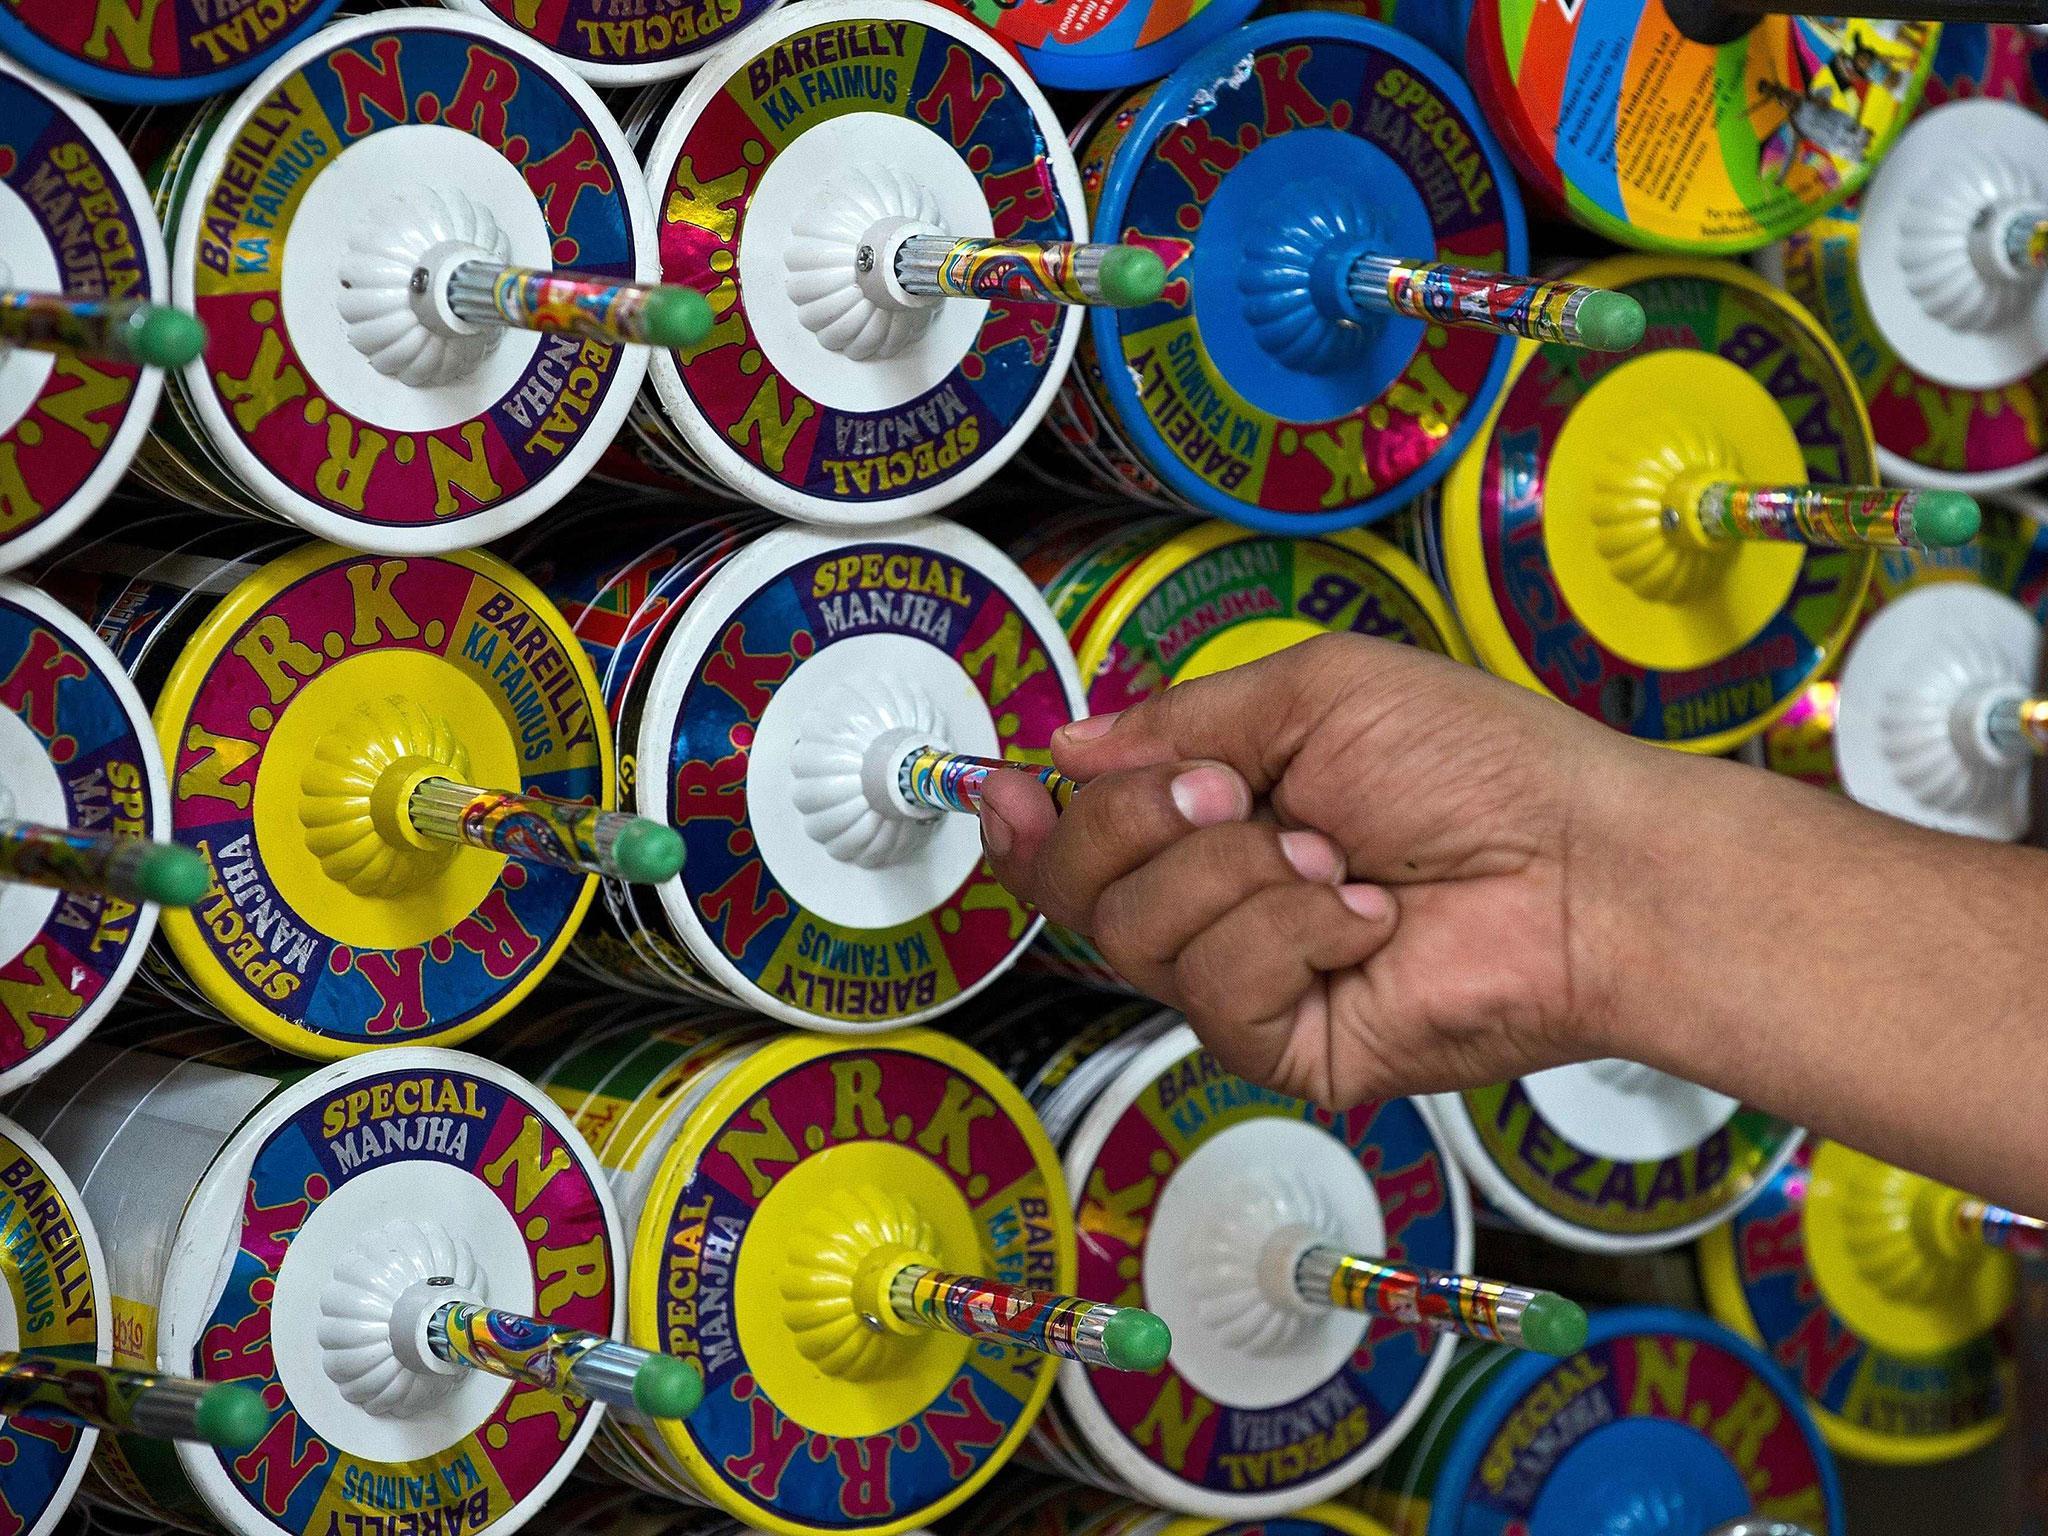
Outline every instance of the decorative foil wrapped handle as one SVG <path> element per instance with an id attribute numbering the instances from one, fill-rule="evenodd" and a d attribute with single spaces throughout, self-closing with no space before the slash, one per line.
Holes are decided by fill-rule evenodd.
<path id="1" fill-rule="evenodd" d="M 1552 1355 L 1571 1355 L 1585 1345 L 1588 1321 L 1582 1308 L 1561 1295 L 1467 1275 L 1395 1265 L 1319 1246 L 1307 1249 L 1295 1264 L 1294 1281 L 1297 1294 L 1306 1303 L 1385 1317 L 1408 1325 Z"/>
<path id="2" fill-rule="evenodd" d="M 138 904 L 146 901 L 171 906 L 190 907 L 204 898 L 210 880 L 204 858 L 187 847 L 106 833 L 54 828 L 17 820 L 0 820 L 0 881 L 113 896 Z"/>
<path id="3" fill-rule="evenodd" d="M 0 1353 L 0 1415 L 48 1417 L 119 1432 L 130 1432 L 157 1438 L 198 1441 L 238 1451 L 258 1443 L 271 1418 L 258 1392 L 238 1384 L 209 1383 L 39 1355 Z"/>
<path id="4" fill-rule="evenodd" d="M 958 239 L 943 235 L 910 235 L 895 248 L 894 276 L 905 292 L 923 298 L 1003 298 L 1074 306 L 1133 307 L 1156 301 L 1164 290 L 1165 269 L 1160 257 L 1145 247 L 1119 244 Z M 858 271 L 869 272 L 878 258 L 874 245 L 862 244 L 855 258 Z"/>
<path id="5" fill-rule="evenodd" d="M 586 1330 L 558 1327 L 523 1315 L 453 1300 L 437 1307 L 427 1319 L 426 1344 L 441 1360 L 566 1395 L 577 1396 L 656 1419 L 686 1418 L 703 1398 L 703 1379 L 694 1366 L 673 1356 L 647 1351 Z"/>
<path id="6" fill-rule="evenodd" d="M 1166 1361 L 1172 1338 L 1165 1322 L 1149 1311 L 1027 1289 L 984 1278 L 955 1274 L 918 1264 L 907 1264 L 893 1273 L 887 1294 L 893 1315 L 902 1322 L 934 1330 L 995 1339 L 1052 1356 L 1102 1368 L 1154 1372 Z"/>
<path id="7" fill-rule="evenodd" d="M 713 321 L 709 304 L 696 290 L 676 285 L 646 285 L 580 273 L 535 270 L 472 258 L 447 269 L 445 297 L 450 312 L 474 327 L 494 325 L 536 332 L 573 334 L 616 344 L 640 344 L 674 349 L 695 345 L 709 334 Z M 413 274 L 414 289 L 422 294 L 435 279 L 434 268 L 420 267 Z"/>
<path id="8" fill-rule="evenodd" d="M 1735 539 L 1799 543 L 1817 547 L 1939 549 L 1958 547 L 1975 539 L 1982 517 L 1975 499 L 1961 492 L 1830 485 L 1755 486 L 1716 482 L 1702 487 L 1692 508 L 1665 506 L 1665 525 L 1675 529 L 1691 523 L 1706 540 Z"/>
<path id="9" fill-rule="evenodd" d="M 1599 350 L 1624 351 L 1641 341 L 1647 321 L 1641 304 L 1625 294 L 1575 283 L 1511 276 L 1439 262 L 1411 262 L 1372 253 L 1355 256 L 1345 276 L 1346 292 L 1363 309 L 1533 340 Z"/>
<path id="10" fill-rule="evenodd" d="M 102 300 L 0 287 L 0 356 L 11 347 L 138 367 L 179 368 L 201 355 L 206 343 L 206 328 L 195 315 L 178 308 L 136 300 Z"/>
<path id="11" fill-rule="evenodd" d="M 439 777 L 427 777 L 412 789 L 407 802 L 408 822 L 423 836 L 555 867 L 637 883 L 658 884 L 676 875 L 683 863 L 683 843 L 673 828 L 652 820 L 546 795 L 482 789 Z"/>

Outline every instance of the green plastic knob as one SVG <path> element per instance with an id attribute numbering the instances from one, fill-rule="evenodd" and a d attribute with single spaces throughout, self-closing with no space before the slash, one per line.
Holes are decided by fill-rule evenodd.
<path id="1" fill-rule="evenodd" d="M 642 1414 L 655 1419 L 684 1419 L 697 1408 L 704 1395 L 703 1380 L 698 1370 L 690 1363 L 669 1355 L 654 1354 L 640 1366 L 634 1378 L 633 1395 L 635 1406 Z"/>
<path id="2" fill-rule="evenodd" d="M 654 290 L 644 306 L 643 318 L 650 343 L 672 350 L 696 345 L 709 335 L 713 326 L 713 315 L 708 301 L 694 289 L 675 285 L 663 285 Z"/>
<path id="3" fill-rule="evenodd" d="M 1580 1305 L 1557 1293 L 1539 1292 L 1524 1307 L 1519 1320 L 1520 1332 L 1524 1347 L 1534 1352 L 1556 1356 L 1572 1355 L 1584 1347 L 1588 1333 L 1588 1317 Z"/>
<path id="4" fill-rule="evenodd" d="M 190 907 L 204 899 L 210 882 L 206 861 L 194 850 L 178 844 L 152 844 L 145 849 L 135 867 L 136 885 L 146 899 L 165 906 Z"/>
<path id="5" fill-rule="evenodd" d="M 183 367 L 203 353 L 207 340 L 206 328 L 197 316 L 178 308 L 146 304 L 137 313 L 132 329 L 132 348 L 138 362 L 151 366 L 167 369 Z"/>
<path id="6" fill-rule="evenodd" d="M 1155 252 L 1143 247 L 1131 245 L 1117 245 L 1105 253 L 1098 269 L 1099 285 L 1107 303 L 1118 308 L 1139 306 L 1156 301 L 1163 291 L 1166 279 L 1166 266 Z"/>
<path id="7" fill-rule="evenodd" d="M 1912 520 L 1916 541 L 1920 546 L 1930 549 L 1954 548 L 1968 543 L 1977 537 L 1981 523 L 1979 504 L 1970 495 L 1955 491 L 1929 490 L 1915 493 Z"/>
<path id="8" fill-rule="evenodd" d="M 1605 351 L 1624 351 L 1636 345 L 1645 336 L 1646 312 L 1637 300 L 1624 294 L 1607 290 L 1592 290 L 1580 303 L 1577 313 L 1577 324 L 1580 336 L 1588 348 Z"/>
<path id="9" fill-rule="evenodd" d="M 194 1424 L 200 1439 L 209 1444 L 227 1449 L 242 1450 L 254 1446 L 262 1437 L 268 1427 L 270 1415 L 257 1391 L 244 1385 L 224 1384 L 209 1387 L 198 1400 L 194 1413 Z"/>
<path id="10" fill-rule="evenodd" d="M 1148 1372 L 1157 1371 L 1167 1360 L 1172 1344 L 1171 1332 L 1166 1322 L 1155 1314 L 1139 1308 L 1121 1308 L 1108 1320 L 1103 1333 L 1104 1352 L 1114 1369 Z"/>
<path id="11" fill-rule="evenodd" d="M 624 880 L 638 884 L 659 884 L 673 878 L 683 866 L 685 851 L 683 840 L 671 826 L 644 818 L 635 818 L 614 838 L 610 857 Z"/>

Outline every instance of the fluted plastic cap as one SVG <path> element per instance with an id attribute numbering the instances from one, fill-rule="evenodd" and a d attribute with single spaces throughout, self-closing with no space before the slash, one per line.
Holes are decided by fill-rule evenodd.
<path id="1" fill-rule="evenodd" d="M 256 1445 L 267 1429 L 270 1416 L 258 1391 L 235 1383 L 210 1387 L 199 1399 L 194 1412 L 194 1424 L 200 1438 L 206 1443 L 227 1449 L 242 1450 Z"/>
<path id="2" fill-rule="evenodd" d="M 659 884 L 675 876 L 682 868 L 685 852 L 682 838 L 672 827 L 644 818 L 635 818 L 614 840 L 611 855 L 623 878 L 634 884 Z"/>
<path id="3" fill-rule="evenodd" d="M 713 315 L 708 301 L 694 289 L 675 285 L 663 285 L 654 291 L 645 305 L 644 316 L 650 343 L 673 350 L 695 345 L 707 337 L 713 327 Z"/>
<path id="4" fill-rule="evenodd" d="M 1557 1356 L 1574 1354 L 1585 1346 L 1588 1335 L 1588 1318 L 1582 1307 L 1564 1296 L 1549 1292 L 1539 1292 L 1525 1306 L 1519 1319 L 1519 1329 L 1524 1346 L 1531 1351 Z"/>
<path id="5" fill-rule="evenodd" d="M 198 357 L 205 350 L 207 332 L 202 320 L 187 311 L 169 306 L 147 305 L 139 312 L 133 328 L 132 347 L 139 362 L 164 369 L 180 368 Z"/>
<path id="6" fill-rule="evenodd" d="M 1133 307 L 1151 303 L 1159 298 L 1165 285 L 1166 269 L 1162 259 L 1150 249 L 1133 245 L 1118 245 L 1104 255 L 1099 270 L 1099 283 L 1106 301 L 1116 307 Z"/>
<path id="7" fill-rule="evenodd" d="M 1646 331 L 1646 315 L 1641 303 L 1628 295 L 1607 290 L 1594 290 L 1581 301 L 1577 314 L 1578 331 L 1590 349 L 1608 351 L 1625 351 L 1639 343 Z"/>
<path id="8" fill-rule="evenodd" d="M 1167 1361 L 1172 1342 L 1170 1329 L 1163 1319 L 1142 1308 L 1122 1308 L 1105 1325 L 1103 1336 L 1104 1353 L 1115 1369 L 1148 1372 L 1156 1371 Z"/>
<path id="9" fill-rule="evenodd" d="M 144 898 L 165 906 L 191 907 L 203 899 L 210 883 L 206 861 L 194 850 L 179 844 L 152 844 L 143 851 L 135 868 L 137 886 Z"/>
<path id="10" fill-rule="evenodd" d="M 702 1376 L 692 1364 L 669 1355 L 654 1354 L 638 1368 L 633 1383 L 633 1397 L 636 1408 L 649 1418 L 681 1420 L 691 1414 L 702 1400 L 704 1390 Z"/>
<path id="11" fill-rule="evenodd" d="M 1969 543 L 1977 536 L 1981 523 L 1980 507 L 1974 498 L 1962 492 L 1931 490 L 1917 493 L 1913 511 L 1913 527 L 1916 540 L 1923 547 L 1931 549 L 1953 548 Z"/>

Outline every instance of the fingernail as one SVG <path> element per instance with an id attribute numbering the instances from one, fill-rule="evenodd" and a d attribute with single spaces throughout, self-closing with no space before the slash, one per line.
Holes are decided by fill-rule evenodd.
<path id="1" fill-rule="evenodd" d="M 1117 712 L 1089 717 L 1072 722 L 1060 728 L 1056 734 L 1065 742 L 1076 743 L 1091 741 L 1105 734 L 1112 729 L 1120 717 Z"/>
<path id="2" fill-rule="evenodd" d="M 1243 819 L 1248 812 L 1244 782 L 1234 771 L 1220 764 L 1205 764 L 1185 770 L 1172 781 L 1170 792 L 1178 811 L 1193 826 L 1200 828 Z"/>
<path id="3" fill-rule="evenodd" d="M 1337 852 L 1329 840 L 1320 834 L 1308 831 L 1289 831 L 1281 834 L 1279 840 L 1282 852 L 1290 865 L 1303 879 L 1318 883 L 1335 884 L 1344 874 Z"/>
<path id="4" fill-rule="evenodd" d="M 997 857 L 1007 856 L 1013 845 L 1014 837 L 1013 831 L 994 806 L 983 800 L 980 809 L 984 846 L 989 853 Z"/>
<path id="5" fill-rule="evenodd" d="M 1393 915 L 1394 905 L 1391 896 L 1384 888 L 1369 884 L 1347 884 L 1339 887 L 1337 894 L 1344 905 L 1356 915 L 1370 921 L 1383 921 Z"/>

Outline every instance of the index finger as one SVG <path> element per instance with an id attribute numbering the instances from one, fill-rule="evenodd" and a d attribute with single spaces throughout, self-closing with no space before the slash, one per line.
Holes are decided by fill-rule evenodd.
<path id="1" fill-rule="evenodd" d="M 1172 761 L 1206 759 L 1227 763 L 1246 780 L 1255 796 L 1264 796 L 1280 778 L 1331 698 L 1420 653 L 1396 643 L 1333 633 L 1306 640 L 1264 658 L 1208 676 L 1179 683 L 1116 715 L 1083 719 L 1061 728 L 1052 739 L 1053 760 L 1062 771 L 1080 780 Z"/>

